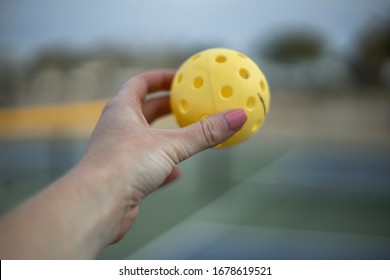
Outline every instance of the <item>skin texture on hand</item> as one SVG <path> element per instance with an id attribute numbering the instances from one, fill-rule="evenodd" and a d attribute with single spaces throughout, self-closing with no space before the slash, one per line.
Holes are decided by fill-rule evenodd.
<path id="1" fill-rule="evenodd" d="M 147 95 L 156 92 L 169 90 L 175 72 L 170 70 L 159 70 L 140 74 L 133 77 L 123 85 L 118 94 L 107 103 L 91 137 L 84 157 L 76 167 L 44 191 L 26 202 L 4 217 L 0 222 L 0 258 L 94 258 L 108 245 L 121 239 L 131 227 L 138 213 L 138 207 L 142 200 L 158 188 L 176 179 L 181 174 L 177 164 L 200 151 L 216 145 L 224 141 L 240 129 L 247 119 L 245 111 L 238 109 L 216 114 L 184 128 L 176 129 L 161 129 L 151 128 L 149 123 L 166 114 L 170 113 L 169 96 L 162 96 L 146 99 Z"/>

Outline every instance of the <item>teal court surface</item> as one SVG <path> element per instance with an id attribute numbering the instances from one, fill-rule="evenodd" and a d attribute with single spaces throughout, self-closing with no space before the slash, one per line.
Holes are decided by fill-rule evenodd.
<path id="1" fill-rule="evenodd" d="M 390 152 L 386 149 L 374 148 L 366 150 L 360 148 L 317 144 L 289 144 L 256 137 L 232 149 L 205 151 L 182 163 L 182 177 L 170 186 L 154 193 L 141 204 L 140 213 L 132 230 L 122 241 L 106 249 L 99 257 L 105 259 L 322 259 L 390 259 Z M 86 141 L 36 141 L 2 142 L 0 146 L 0 174 L 1 214 L 62 174 L 78 161 L 86 146 Z"/>

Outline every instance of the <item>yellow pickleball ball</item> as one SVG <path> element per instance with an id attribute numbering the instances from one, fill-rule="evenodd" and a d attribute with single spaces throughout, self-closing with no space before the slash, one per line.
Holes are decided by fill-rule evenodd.
<path id="1" fill-rule="evenodd" d="M 217 147 L 227 147 L 241 142 L 247 139 L 257 132 L 261 126 L 269 109 L 270 99 L 269 87 L 265 76 L 256 64 L 250 58 L 239 52 L 228 49 L 217 48 L 205 50 L 194 55 L 185 61 L 178 70 L 172 83 L 170 103 L 172 111 L 179 125 L 182 127 L 189 125 L 215 113 L 236 108 L 242 108 L 247 112 L 248 119 L 244 126 L 234 135 Z"/>

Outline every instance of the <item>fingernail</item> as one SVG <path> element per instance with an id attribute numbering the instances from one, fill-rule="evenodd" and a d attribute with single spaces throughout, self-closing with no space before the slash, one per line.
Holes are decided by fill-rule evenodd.
<path id="1" fill-rule="evenodd" d="M 242 127 L 246 121 L 247 120 L 247 116 L 245 111 L 242 109 L 236 109 L 231 111 L 230 111 L 224 115 L 225 120 L 227 121 L 231 130 L 234 131 Z"/>

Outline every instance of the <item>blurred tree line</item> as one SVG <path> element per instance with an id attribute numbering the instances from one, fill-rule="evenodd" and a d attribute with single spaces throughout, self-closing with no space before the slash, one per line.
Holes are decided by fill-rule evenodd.
<path id="1" fill-rule="evenodd" d="M 358 51 L 357 55 L 350 61 L 351 72 L 353 73 L 357 83 L 364 86 L 374 86 L 379 87 L 383 86 L 386 78 L 382 75 L 386 63 L 390 63 L 390 19 L 376 24 L 370 28 L 364 31 L 357 41 Z"/>
<path id="2" fill-rule="evenodd" d="M 356 52 L 354 55 L 337 58 L 343 60 L 346 65 L 353 80 L 353 84 L 357 87 L 376 88 L 384 88 L 386 79 L 385 69 L 390 63 L 390 20 L 384 20 L 360 32 L 355 42 Z M 302 64 L 309 64 L 319 60 L 326 55 L 326 40 L 317 33 L 312 30 L 304 29 L 296 29 L 294 30 L 288 30 L 271 38 L 264 48 L 259 48 L 260 54 L 270 61 L 277 64 L 287 66 Z M 306 71 L 301 69 L 301 71 L 307 72 L 306 75 L 309 80 L 312 69 L 306 67 Z"/>
<path id="3" fill-rule="evenodd" d="M 292 30 L 280 34 L 271 39 L 262 52 L 265 57 L 274 62 L 284 64 L 292 64 L 297 63 L 303 61 L 308 61 L 312 60 L 317 59 L 323 54 L 323 49 L 325 44 L 323 39 L 317 34 L 311 31 L 303 30 Z"/>
<path id="4" fill-rule="evenodd" d="M 43 50 L 32 59 L 18 64 L 11 59 L 10 50 L 0 47 L 0 107 L 6 107 L 22 103 L 31 104 L 43 102 L 57 102 L 106 97 L 115 92 L 128 77 L 138 72 L 155 68 L 177 68 L 189 56 L 203 49 L 220 45 L 210 42 L 206 45 L 196 45 L 189 48 L 179 47 L 175 45 L 163 47 L 152 47 L 148 49 L 129 50 L 109 46 L 81 51 L 61 47 Z M 326 76 L 337 85 L 337 73 L 332 73 L 332 68 L 327 64 L 321 68 L 319 62 L 328 55 L 326 41 L 320 34 L 308 29 L 292 29 L 273 37 L 259 47 L 259 57 L 263 57 L 275 65 L 280 65 L 279 69 L 298 70 L 301 79 L 305 81 L 310 89 L 320 90 L 312 81 L 319 77 Z M 360 32 L 356 38 L 356 53 L 352 56 L 338 56 L 333 58 L 333 62 L 342 63 L 348 71 L 348 76 L 352 77 L 352 82 L 347 84 L 355 89 L 367 87 L 382 89 L 390 84 L 385 81 L 389 78 L 390 66 L 390 20 L 377 21 L 377 23 Z M 290 81 L 287 73 L 283 86 L 290 89 Z M 321 87 L 325 90 L 330 90 L 329 83 L 322 83 Z"/>

